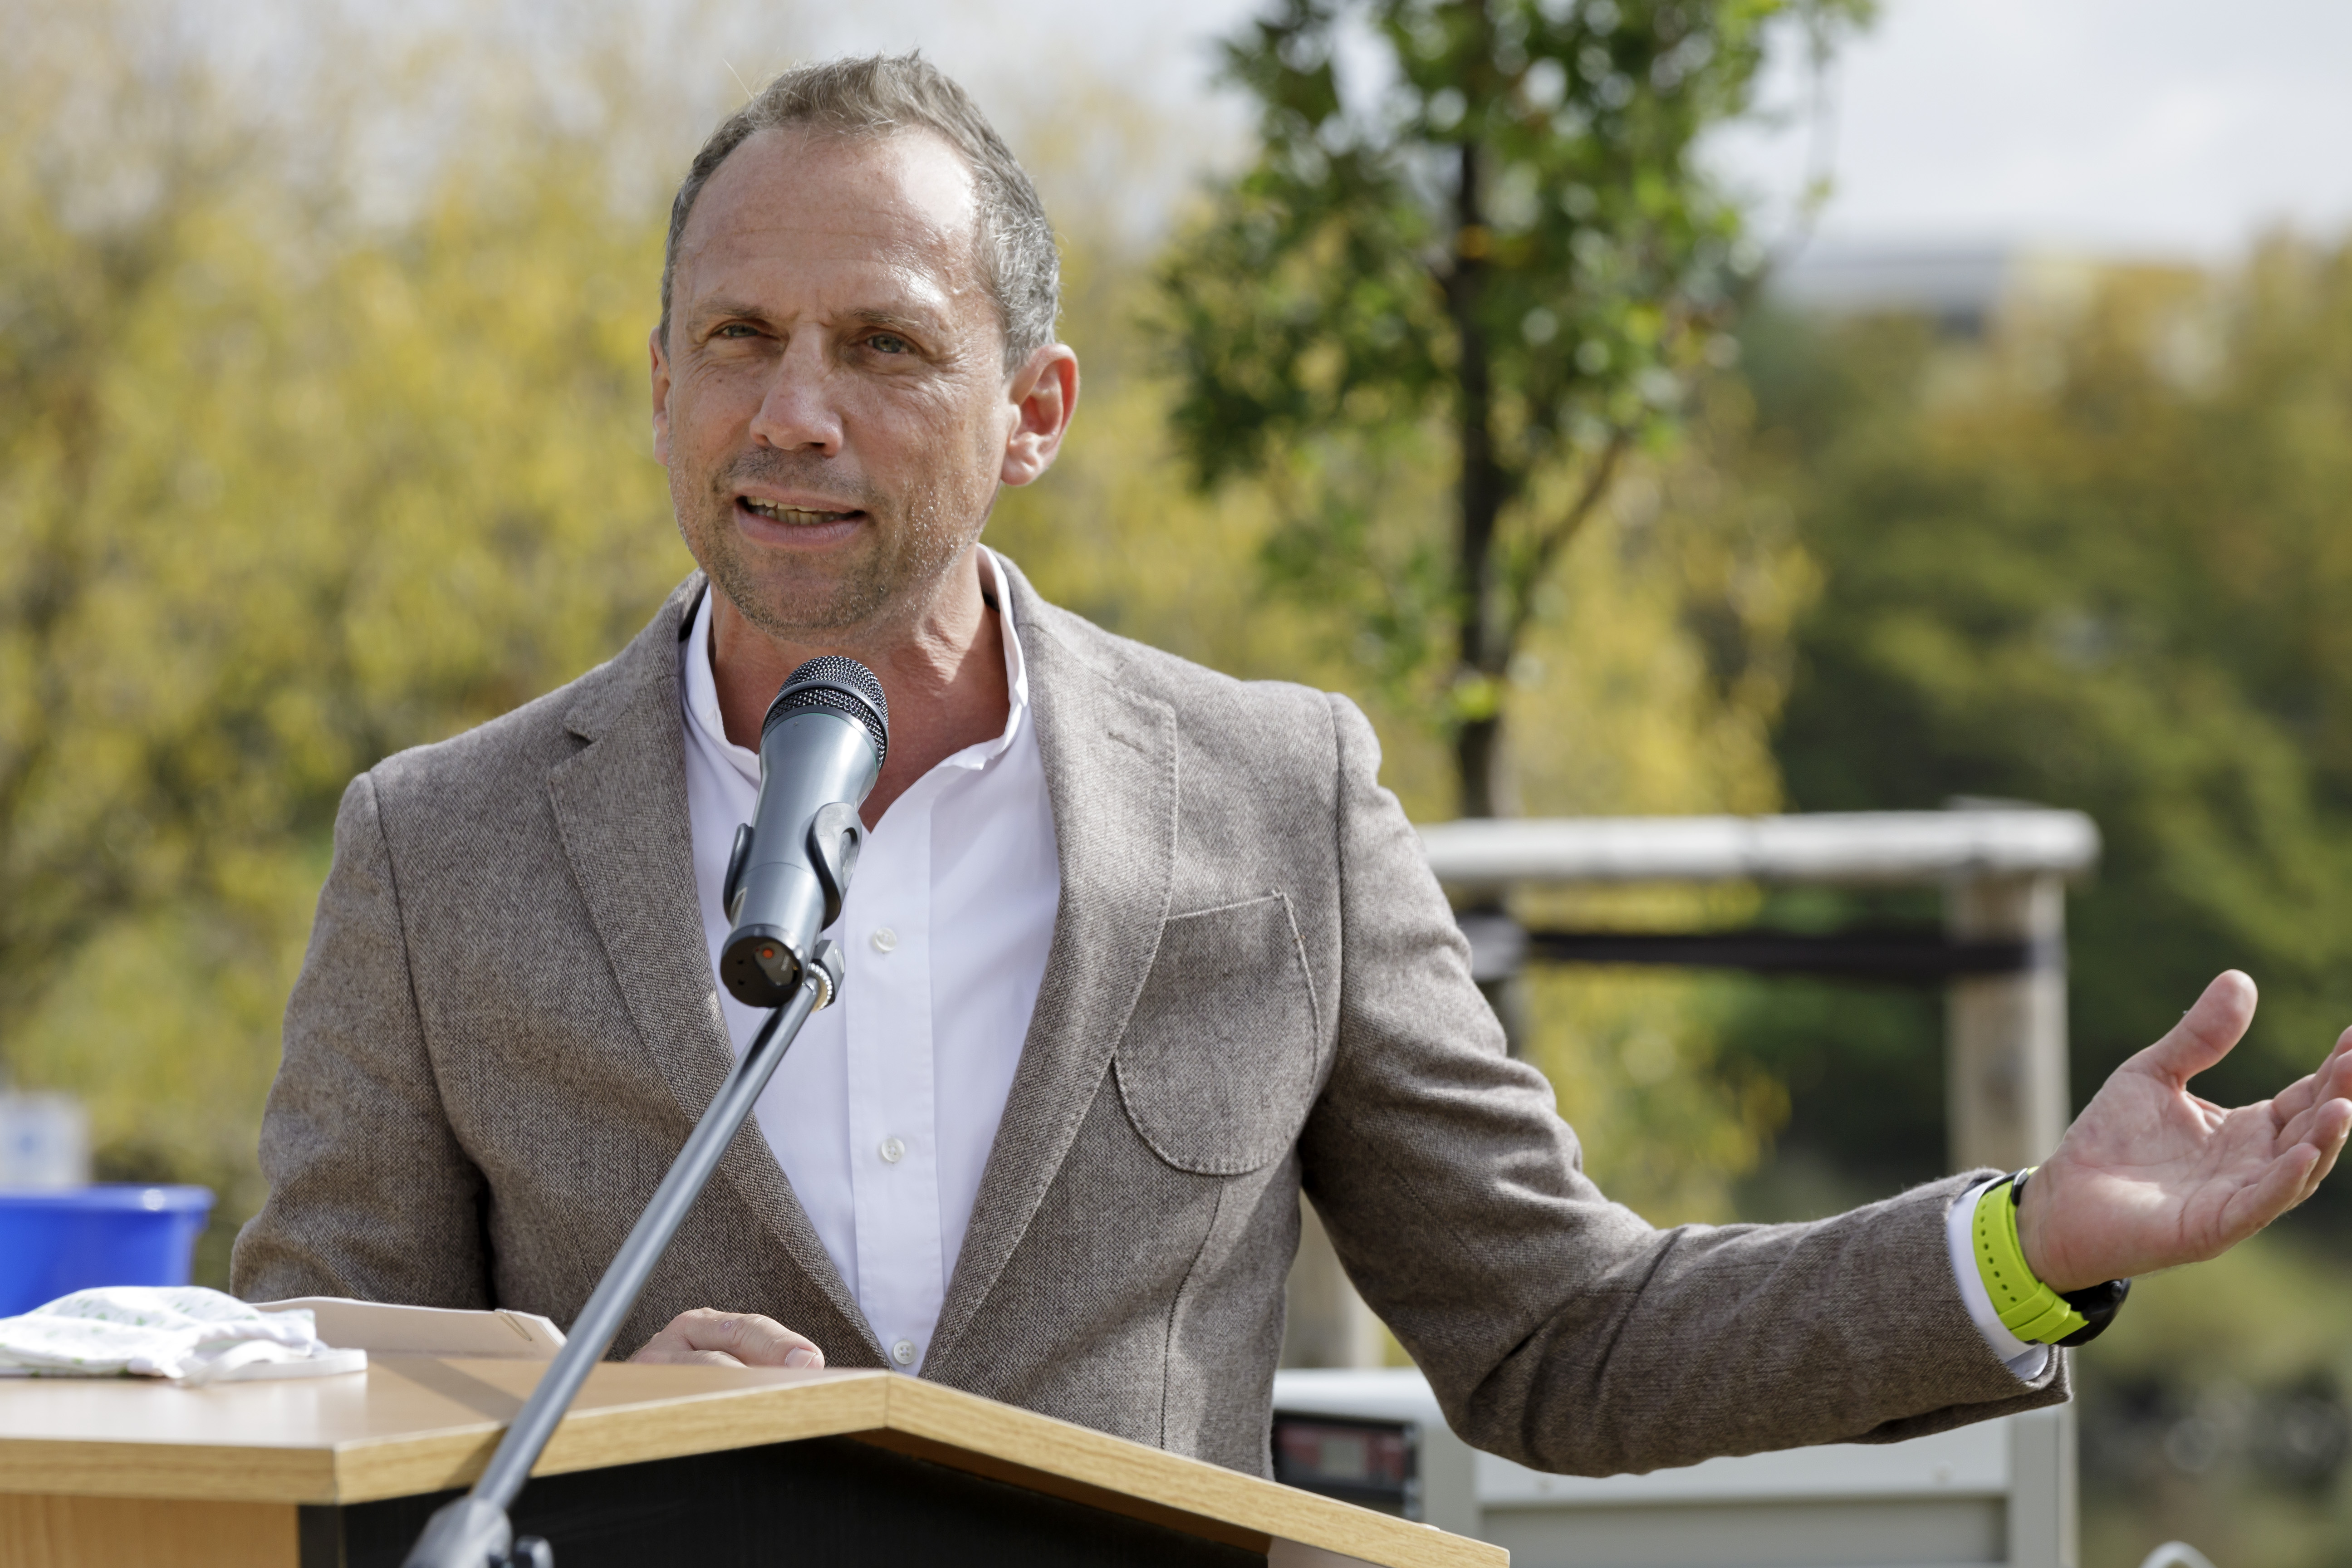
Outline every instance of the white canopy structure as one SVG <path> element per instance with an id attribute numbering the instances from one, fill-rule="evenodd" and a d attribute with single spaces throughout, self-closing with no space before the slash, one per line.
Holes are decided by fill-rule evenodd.
<path id="1" fill-rule="evenodd" d="M 2095 824 L 2083 813 L 2034 807 L 1973 807 L 1948 811 L 1776 816 L 1462 820 L 1421 828 L 1429 862 L 1442 882 L 1457 888 L 1506 887 L 1516 884 L 1752 880 L 1773 883 L 1856 886 L 1932 885 L 1958 879 L 2042 875 L 2073 878 L 2095 866 L 2102 846 Z"/>

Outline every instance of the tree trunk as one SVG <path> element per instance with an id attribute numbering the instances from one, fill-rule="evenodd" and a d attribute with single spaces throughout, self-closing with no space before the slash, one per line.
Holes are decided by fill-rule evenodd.
<path id="1" fill-rule="evenodd" d="M 1458 586 L 1460 624 L 1457 679 L 1485 688 L 1474 710 L 1457 721 L 1455 755 L 1461 816 L 1480 818 L 1500 814 L 1507 791 L 1500 776 L 1501 713 L 1492 706 L 1509 657 L 1496 600 L 1495 535 L 1507 484 L 1495 458 L 1491 433 L 1492 389 L 1484 326 L 1479 312 L 1489 238 L 1482 216 L 1478 146 L 1467 142 L 1461 147 L 1456 197 L 1456 255 L 1445 290 L 1459 344 L 1458 439 L 1460 450 Z"/>
<path id="2" fill-rule="evenodd" d="M 1460 816 L 1466 817 L 1488 817 L 1505 815 L 1506 781 L 1500 777 L 1502 767 L 1500 715 L 1491 717 L 1462 721 L 1457 727 L 1454 743 Z"/>
<path id="3" fill-rule="evenodd" d="M 1481 303 L 1490 237 L 1482 216 L 1479 146 L 1465 141 L 1460 151 L 1455 216 L 1457 226 L 1454 264 L 1447 280 L 1446 295 L 1459 345 L 1458 440 L 1460 448 L 1458 584 L 1460 632 L 1457 681 L 1475 684 L 1478 695 L 1467 712 L 1457 712 L 1454 745 L 1460 814 L 1464 818 L 1503 816 L 1511 793 L 1503 773 L 1501 687 L 1509 658 L 1508 635 L 1497 600 L 1494 543 L 1508 481 L 1495 459 L 1491 425 L 1493 395 Z M 1478 985 L 1503 1025 L 1507 1048 L 1517 1057 L 1525 1046 L 1524 999 L 1517 974 L 1483 979 Z M 1460 912 L 1505 913 L 1497 900 Z"/>

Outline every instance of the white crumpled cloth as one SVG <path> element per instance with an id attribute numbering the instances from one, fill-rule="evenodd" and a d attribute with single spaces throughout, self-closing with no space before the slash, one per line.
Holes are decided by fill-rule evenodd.
<path id="1" fill-rule="evenodd" d="M 308 1310 L 265 1313 L 225 1293 L 199 1287 L 122 1287 L 78 1291 L 18 1316 L 0 1319 L 0 1376 L 142 1376 L 166 1378 L 187 1384 L 328 1375 L 365 1370 L 366 1352 L 323 1345 Z"/>

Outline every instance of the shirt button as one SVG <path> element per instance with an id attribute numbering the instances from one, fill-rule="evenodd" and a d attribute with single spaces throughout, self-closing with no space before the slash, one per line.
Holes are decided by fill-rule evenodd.
<path id="1" fill-rule="evenodd" d="M 876 928 L 870 938 L 872 946 L 877 952 L 887 953 L 895 950 L 898 943 L 898 935 L 892 928 L 884 926 Z"/>
<path id="2" fill-rule="evenodd" d="M 916 1347 L 911 1341 L 901 1339 L 892 1346 L 890 1353 L 895 1363 L 902 1367 L 910 1366 L 914 1363 L 917 1354 Z"/>
<path id="3" fill-rule="evenodd" d="M 901 1160 L 907 1150 L 903 1142 L 895 1136 L 884 1140 L 879 1146 L 879 1154 L 883 1161 L 894 1164 Z"/>

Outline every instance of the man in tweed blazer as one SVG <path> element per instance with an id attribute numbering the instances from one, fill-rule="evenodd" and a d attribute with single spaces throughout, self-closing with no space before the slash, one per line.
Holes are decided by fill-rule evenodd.
<path id="1" fill-rule="evenodd" d="M 678 197 L 653 360 L 657 444 L 698 572 L 615 659 L 488 726 L 383 763 L 351 785 L 262 1139 L 271 1199 L 237 1244 L 236 1289 L 252 1299 L 317 1293 L 574 1316 L 726 1070 L 731 1048 L 698 906 L 680 656 L 700 617 L 728 736 L 749 735 L 782 672 L 818 651 L 864 658 L 889 690 L 894 741 L 869 823 L 950 755 L 1006 726 L 1014 637 L 1059 879 L 1043 973 L 921 1365 L 922 1375 L 1223 1465 L 1259 1470 L 1301 1193 L 1314 1201 L 1353 1279 L 1429 1376 L 1454 1426 L 1474 1444 L 1543 1468 L 1607 1474 L 1805 1442 L 1897 1438 L 2065 1397 L 2063 1353 L 2012 1370 L 1971 1315 L 1947 1238 L 1963 1175 L 1809 1226 L 1654 1228 L 1597 1192 L 1539 1075 L 1509 1058 L 1361 716 L 1344 700 L 1290 686 L 1238 683 L 1103 631 L 1051 605 L 977 544 L 996 486 L 1043 473 L 1076 406 L 1076 358 L 1052 340 L 1051 238 L 1017 166 L 954 87 L 915 60 L 817 67 L 781 79 L 712 140 Z M 2026 1256 L 2060 1289 L 2212 1254 L 2309 1193 L 2352 1126 L 2345 1053 L 2269 1104 L 2223 1115 L 2180 1088 L 2244 1028 L 2252 986 L 2225 975 L 2168 1037 L 2120 1071 L 2027 1190 Z M 884 1366 L 893 1360 L 768 1141 L 740 1137 L 680 1233 L 616 1347 L 641 1355 Z"/>

